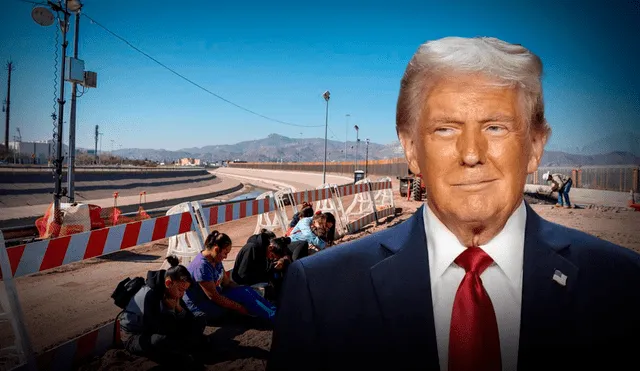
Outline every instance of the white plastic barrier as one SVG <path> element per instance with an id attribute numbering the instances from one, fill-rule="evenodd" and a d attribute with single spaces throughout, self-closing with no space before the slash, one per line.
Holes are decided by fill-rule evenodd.
<path id="1" fill-rule="evenodd" d="M 287 230 L 291 219 L 297 210 L 297 203 L 294 197 L 292 196 L 294 192 L 291 188 L 285 188 L 280 190 L 275 193 L 276 204 L 278 208 L 280 214 L 280 218 L 284 226 L 284 233 Z M 288 215 L 286 205 L 287 201 L 292 207 L 293 213 L 291 218 Z"/>
<path id="2" fill-rule="evenodd" d="M 9 322 L 13 333 L 14 345 L 0 348 L 0 359 L 4 360 L 7 367 L 14 363 L 13 368 L 24 367 L 29 370 L 37 370 L 36 362 L 31 343 L 29 338 L 17 293 L 17 290 L 11 272 L 10 260 L 5 247 L 4 235 L 0 230 L 0 270 L 3 274 L 3 279 L 4 287 L 0 288 L 0 322 Z"/>
<path id="3" fill-rule="evenodd" d="M 204 208 L 197 204 L 178 205 L 164 216 L 132 222 L 51 239 L 41 240 L 22 245 L 6 248 L 0 233 L 0 267 L 5 287 L 9 287 L 7 296 L 11 313 L 19 320 L 11 322 L 17 327 L 24 323 L 15 286 L 11 287 L 13 278 L 25 276 L 69 264 L 105 255 L 144 244 L 194 232 L 188 242 L 180 247 L 177 241 L 172 248 L 177 252 L 184 252 L 187 259 L 200 250 L 204 240 L 203 235 L 214 225 L 272 212 L 281 216 L 274 197 L 241 201 Z M 113 342 L 114 322 L 109 323 L 46 351 L 40 356 L 47 361 L 46 367 L 41 370 L 66 370 L 77 364 L 94 356 L 102 355 Z M 340 202 L 342 197 L 390 187 L 390 182 L 381 183 L 351 184 L 336 187 L 334 192 L 327 188 L 283 194 L 283 197 L 292 197 L 297 204 L 303 201 L 312 202 L 332 197 L 335 192 L 335 201 Z M 373 206 L 371 213 L 349 224 L 349 231 L 354 232 L 371 222 L 394 212 L 392 208 L 377 210 Z M 24 328 L 17 330 L 20 346 L 28 364 L 34 364 L 35 356 L 30 346 L 28 334 Z"/>
<path id="4" fill-rule="evenodd" d="M 389 188 L 382 188 L 376 191 L 374 200 L 376 205 L 379 207 L 382 206 L 386 206 L 395 207 L 394 197 L 393 196 L 393 190 L 391 186 L 391 178 L 385 177 L 380 179 L 375 183 L 382 183 L 384 184 L 388 182 Z"/>
<path id="5" fill-rule="evenodd" d="M 368 188 L 370 183 L 370 179 L 363 179 L 355 183 L 357 185 L 365 185 L 367 191 L 360 192 L 356 194 L 351 204 L 347 209 L 345 213 L 346 217 L 347 223 L 360 218 L 372 212 L 375 208 L 375 203 L 371 196 L 371 193 Z"/>
<path id="6" fill-rule="evenodd" d="M 315 209 L 313 210 L 323 212 L 329 212 L 333 214 L 336 220 L 336 238 L 343 235 L 347 232 L 346 227 L 345 211 L 341 199 L 338 195 L 338 189 L 336 184 L 323 184 L 316 189 L 328 189 L 332 197 L 316 201 Z"/>
<path id="7" fill-rule="evenodd" d="M 286 222 L 283 218 L 281 210 L 282 210 L 277 203 L 277 199 L 273 191 L 268 191 L 258 196 L 255 200 L 264 200 L 268 199 L 273 200 L 276 206 L 274 210 L 269 210 L 263 213 L 259 214 L 254 234 L 258 234 L 262 229 L 273 231 L 280 229 L 284 232 L 286 232 Z"/>
<path id="8" fill-rule="evenodd" d="M 178 257 L 182 265 L 188 266 L 191 262 L 204 248 L 204 239 L 202 236 L 202 227 L 195 215 L 195 209 L 191 202 L 185 202 L 174 206 L 166 212 L 167 216 L 186 212 L 190 213 L 192 217 L 193 229 L 185 233 L 176 235 L 169 238 L 166 256 L 174 255 Z M 160 269 L 168 269 L 170 264 L 165 260 Z M 199 207 L 201 204 L 197 203 Z"/>

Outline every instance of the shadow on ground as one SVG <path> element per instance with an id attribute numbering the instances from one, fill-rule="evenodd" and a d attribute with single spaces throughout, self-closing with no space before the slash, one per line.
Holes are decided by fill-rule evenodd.
<path id="1" fill-rule="evenodd" d="M 206 359 L 205 364 L 206 369 L 223 371 L 238 370 L 260 371 L 265 370 L 271 344 L 271 333 L 270 326 L 258 320 L 230 317 L 226 319 L 223 327 L 208 326 L 204 333 L 209 337 L 213 349 L 211 355 Z M 101 358 L 97 358 L 79 368 L 78 371 L 111 371 L 115 370 L 124 371 L 141 371 L 159 370 L 158 364 L 148 359 L 132 355 L 121 349 L 111 349 Z"/>

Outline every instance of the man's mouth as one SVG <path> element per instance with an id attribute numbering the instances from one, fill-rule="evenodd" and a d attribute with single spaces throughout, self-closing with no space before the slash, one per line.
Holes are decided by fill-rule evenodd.
<path id="1" fill-rule="evenodd" d="M 483 179 L 481 180 L 469 180 L 453 184 L 453 186 L 458 187 L 465 187 L 480 186 L 487 185 L 493 182 L 497 179 Z"/>

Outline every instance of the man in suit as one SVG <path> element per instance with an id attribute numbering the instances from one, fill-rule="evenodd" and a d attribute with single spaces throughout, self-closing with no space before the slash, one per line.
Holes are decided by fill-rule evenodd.
<path id="1" fill-rule="evenodd" d="M 545 221 L 522 199 L 526 176 L 537 169 L 550 131 L 544 115 L 541 81 L 542 64 L 539 58 L 524 47 L 489 38 L 450 38 L 423 43 L 411 60 L 403 77 L 398 101 L 396 127 L 411 171 L 422 174 L 429 198 L 413 217 L 394 227 L 298 261 L 289 267 L 274 332 L 268 370 L 532 370 L 639 369 L 635 354 L 640 344 L 640 255 L 587 234 Z"/>

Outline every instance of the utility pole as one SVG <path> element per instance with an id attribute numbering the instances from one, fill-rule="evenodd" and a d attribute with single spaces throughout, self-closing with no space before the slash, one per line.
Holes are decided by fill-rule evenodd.
<path id="1" fill-rule="evenodd" d="M 69 151 L 67 175 L 68 179 L 68 194 L 69 202 L 73 203 L 75 198 L 74 195 L 75 161 L 76 121 L 76 109 L 77 87 L 77 83 L 73 81 L 72 85 L 69 130 Z M 73 58 L 77 60 L 78 56 L 79 31 L 80 23 L 80 13 L 81 7 L 75 13 L 74 47 Z"/>
<path id="2" fill-rule="evenodd" d="M 6 99 L 5 118 L 5 151 L 9 152 L 9 143 L 10 121 L 10 108 L 11 76 L 13 68 L 12 60 L 7 63 L 8 76 L 7 95 Z"/>
<path id="3" fill-rule="evenodd" d="M 55 184 L 54 193 L 54 219 L 57 224 L 61 224 L 61 219 L 60 204 L 62 196 L 62 180 L 63 158 L 63 129 L 64 107 L 65 102 L 64 97 L 66 60 L 68 43 L 67 38 L 67 34 L 70 14 L 65 7 L 64 9 L 54 3 L 50 3 L 54 10 L 64 12 L 64 20 L 61 25 L 63 37 L 62 46 L 62 58 L 60 74 L 60 96 L 58 100 L 59 106 L 56 143 L 56 158 L 54 161 L 55 166 L 54 175 Z"/>
<path id="4" fill-rule="evenodd" d="M 94 148 L 95 164 L 98 164 L 98 148 L 99 130 L 99 125 L 96 125 L 95 128 L 95 146 Z"/>

